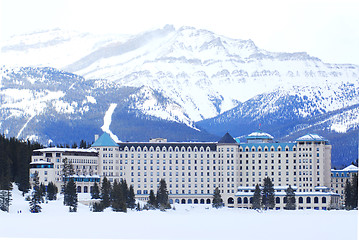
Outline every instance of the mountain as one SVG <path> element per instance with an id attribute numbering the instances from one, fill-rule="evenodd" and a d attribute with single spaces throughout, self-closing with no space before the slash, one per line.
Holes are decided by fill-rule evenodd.
<path id="1" fill-rule="evenodd" d="M 131 133 L 125 134 L 136 123 L 135 129 L 141 129 L 134 136 L 138 139 L 143 134 L 152 137 L 172 132 L 171 136 L 176 138 L 176 131 L 172 131 L 173 125 L 180 126 L 183 138 L 187 130 L 194 139 L 217 138 L 212 135 L 221 135 L 228 130 L 233 135 L 242 136 L 258 128 L 259 122 L 279 139 L 289 138 L 302 132 L 311 131 L 320 132 L 332 142 L 332 135 L 344 140 L 358 129 L 358 92 L 359 66 L 350 64 L 328 64 L 304 52 L 294 53 L 269 52 L 256 46 L 252 40 L 233 39 L 205 30 L 188 27 L 176 28 L 168 25 L 163 28 L 132 35 L 97 35 L 65 31 L 58 29 L 17 36 L 2 44 L 1 53 L 3 57 L 2 82 L 9 78 L 13 84 L 13 88 L 1 83 L 2 98 L 13 99 L 9 102 L 2 101 L 1 111 L 7 113 L 2 120 L 1 129 L 17 136 L 27 138 L 33 135 L 27 132 L 30 126 L 41 115 L 39 126 L 44 127 L 52 123 L 54 131 L 43 137 L 43 140 L 54 137 L 56 129 L 85 124 L 92 131 L 84 131 L 84 135 L 97 131 L 102 127 L 115 133 L 123 140 L 131 138 Z M 25 81 L 27 90 L 19 95 L 16 91 L 18 72 L 41 71 L 50 80 L 32 93 L 33 88 L 40 87 L 40 74 L 33 87 L 30 79 Z M 56 76 L 64 77 L 64 88 L 54 88 L 47 71 L 57 71 Z M 36 99 L 40 103 L 24 107 L 25 95 L 29 99 Z M 106 112 L 109 120 L 109 115 L 118 117 L 110 124 L 104 124 Z M 168 128 L 160 131 L 145 125 L 156 123 L 156 129 Z M 351 148 L 353 153 L 344 160 L 353 159 L 356 150 Z M 52 115 L 53 123 L 45 120 Z M 24 129 L 13 129 L 16 124 Z M 333 158 L 341 158 L 334 152 Z M 24 97 L 20 100 L 13 95 Z M 9 123 L 10 116 L 15 119 Z M 26 116 L 20 115 L 21 110 Z M 16 104 L 21 104 L 18 110 Z"/>
<path id="2" fill-rule="evenodd" d="M 204 131 L 200 132 L 182 123 L 164 120 L 144 114 L 131 106 L 134 104 L 133 98 L 143 92 L 145 88 L 138 88 L 124 87 L 118 88 L 108 85 L 99 87 L 96 80 L 86 80 L 81 76 L 52 68 L 28 67 L 10 69 L 2 67 L 0 71 L 2 78 L 0 92 L 0 128 L 5 135 L 25 139 L 35 140 L 46 144 L 50 142 L 57 144 L 78 142 L 82 139 L 90 142 L 94 140 L 94 135 L 103 131 L 114 132 L 123 140 L 134 141 L 146 141 L 154 137 L 164 137 L 170 140 L 186 141 L 191 139 L 202 141 L 216 138 Z M 151 91 L 144 98 L 161 98 L 161 95 Z M 162 106 L 157 103 L 158 108 Z"/>

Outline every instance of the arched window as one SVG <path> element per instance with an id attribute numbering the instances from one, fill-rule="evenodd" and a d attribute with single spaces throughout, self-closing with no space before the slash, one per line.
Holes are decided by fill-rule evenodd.
<path id="1" fill-rule="evenodd" d="M 311 203 L 311 198 L 309 197 L 306 198 L 306 203 Z"/>
<path id="2" fill-rule="evenodd" d="M 326 202 L 326 197 L 322 197 L 322 203 L 326 203 L 327 201 Z"/>
<path id="3" fill-rule="evenodd" d="M 137 152 L 141 152 L 141 147 L 138 146 L 137 148 Z"/>
<path id="4" fill-rule="evenodd" d="M 228 203 L 229 204 L 234 204 L 234 200 L 231 196 L 230 199 L 229 197 L 227 201 Z"/>
<path id="5" fill-rule="evenodd" d="M 90 186 L 90 193 L 94 192 L 93 191 L 93 186 Z"/>
<path id="6" fill-rule="evenodd" d="M 134 152 L 135 150 L 136 149 L 132 146 L 130 149 L 131 152 Z"/>
<path id="7" fill-rule="evenodd" d="M 283 201 L 284 199 L 284 203 L 287 203 L 287 197 L 284 197 Z"/>
<path id="8" fill-rule="evenodd" d="M 81 193 L 81 186 L 78 186 L 77 188 L 77 192 L 80 193 Z"/>
<path id="9" fill-rule="evenodd" d="M 173 204 L 173 199 L 169 199 L 169 203 L 172 204 Z"/>
<path id="10" fill-rule="evenodd" d="M 252 205 L 253 201 L 253 197 L 250 197 L 250 202 Z"/>
<path id="11" fill-rule="evenodd" d="M 194 204 L 198 204 L 198 199 L 194 199 Z"/>
<path id="12" fill-rule="evenodd" d="M 240 197 L 238 197 L 237 202 L 238 204 L 242 204 L 242 198 Z"/>
<path id="13" fill-rule="evenodd" d="M 166 147 L 163 147 L 162 150 L 162 152 L 166 152 Z"/>
<path id="14" fill-rule="evenodd" d="M 248 204 L 248 198 L 246 197 L 244 197 L 243 202 L 244 204 Z"/>
<path id="15" fill-rule="evenodd" d="M 204 204 L 205 203 L 204 199 L 200 199 L 200 204 Z"/>
<path id="16" fill-rule="evenodd" d="M 211 204 L 211 200 L 209 199 L 207 199 L 206 202 L 206 204 Z"/>
<path id="17" fill-rule="evenodd" d="M 84 186 L 84 193 L 88 193 L 88 186 Z"/>
<path id="18" fill-rule="evenodd" d="M 318 197 L 315 197 L 314 199 L 314 203 L 319 203 L 319 201 Z"/>
<path id="19" fill-rule="evenodd" d="M 143 149 L 144 152 L 147 152 L 147 148 L 146 145 Z"/>
<path id="20" fill-rule="evenodd" d="M 179 203 L 178 204 L 180 203 L 179 199 L 175 199 L 175 203 Z"/>
<path id="21" fill-rule="evenodd" d="M 181 204 L 186 204 L 186 200 L 184 199 L 182 199 L 181 202 Z"/>
<path id="22" fill-rule="evenodd" d="M 188 199 L 188 204 L 192 204 L 192 199 Z"/>
<path id="23" fill-rule="evenodd" d="M 299 203 L 303 203 L 303 198 L 301 197 L 299 197 L 298 201 Z"/>
<path id="24" fill-rule="evenodd" d="M 188 147 L 187 150 L 187 152 L 191 152 L 191 147 Z"/>
<path id="25" fill-rule="evenodd" d="M 280 204 L 280 198 L 278 197 L 276 197 L 276 204 Z"/>

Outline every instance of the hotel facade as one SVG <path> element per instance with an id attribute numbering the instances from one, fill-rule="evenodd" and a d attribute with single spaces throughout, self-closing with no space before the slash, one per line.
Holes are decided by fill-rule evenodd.
<path id="1" fill-rule="evenodd" d="M 340 195 L 331 191 L 331 146 L 327 140 L 316 134 L 309 134 L 297 139 L 293 142 L 279 143 L 269 134 L 259 131 L 248 135 L 245 143 L 238 142 L 228 132 L 217 142 L 169 142 L 165 139 L 160 138 L 152 139 L 148 142 L 122 142 L 116 143 L 107 132 L 96 138 L 90 149 L 77 149 L 49 148 L 34 150 L 30 167 L 30 176 L 37 170 L 41 182 L 46 185 L 50 182 L 54 182 L 59 188 L 63 184 L 62 173 L 63 162 L 65 158 L 73 164 L 75 172 L 74 176 L 78 193 L 89 193 L 95 182 L 99 182 L 105 177 L 111 182 L 125 180 L 134 187 L 137 199 L 146 201 L 151 189 L 156 191 L 162 178 L 166 180 L 170 203 L 191 204 L 211 204 L 214 190 L 218 186 L 225 205 L 229 207 L 251 208 L 251 203 L 255 185 L 262 185 L 264 177 L 270 177 L 275 187 L 276 203 L 275 209 L 283 209 L 286 203 L 285 192 L 289 185 L 296 191 L 296 204 L 298 209 L 318 209 L 339 208 Z"/>

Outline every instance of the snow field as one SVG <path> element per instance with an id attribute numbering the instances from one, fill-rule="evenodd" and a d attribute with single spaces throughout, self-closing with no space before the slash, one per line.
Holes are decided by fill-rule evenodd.
<path id="1" fill-rule="evenodd" d="M 312 239 L 340 239 L 353 240 L 358 238 L 358 212 L 338 210 L 328 211 L 305 210 L 299 211 L 269 211 L 257 212 L 253 210 L 237 209 L 212 209 L 210 205 L 175 205 L 176 210 L 167 210 L 167 212 L 153 211 L 140 211 L 130 210 L 126 213 L 113 212 L 109 209 L 99 213 L 90 212 L 89 207 L 79 203 L 78 213 L 68 213 L 68 207 L 62 206 L 62 199 L 42 204 L 43 211 L 38 214 L 32 214 L 28 211 L 29 206 L 18 191 L 14 190 L 10 213 L 0 212 L 0 238 L 54 238 L 107 239 L 231 239 L 289 239 L 293 240 Z M 79 195 L 80 200 L 86 196 Z M 23 213 L 17 213 L 20 209 Z"/>

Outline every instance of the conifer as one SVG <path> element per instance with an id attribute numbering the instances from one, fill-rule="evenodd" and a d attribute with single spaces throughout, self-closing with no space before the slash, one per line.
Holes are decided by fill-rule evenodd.
<path id="1" fill-rule="evenodd" d="M 214 192 L 213 197 L 212 207 L 217 208 L 219 208 L 223 207 L 223 201 L 221 197 L 220 192 L 218 188 L 217 186 Z"/>
<path id="2" fill-rule="evenodd" d="M 258 184 L 256 184 L 255 190 L 253 195 L 252 206 L 253 209 L 261 209 L 261 190 Z"/>
<path id="3" fill-rule="evenodd" d="M 42 207 L 41 209 L 42 196 L 40 190 L 40 185 L 39 181 L 38 172 L 35 172 L 33 177 L 34 185 L 31 199 L 29 205 L 30 203 L 30 212 L 33 213 L 37 213 L 41 212 Z"/>
<path id="4" fill-rule="evenodd" d="M 104 209 L 110 206 L 111 204 L 110 198 L 111 188 L 111 184 L 107 179 L 105 176 L 102 182 L 101 191 L 101 203 Z"/>
<path id="5" fill-rule="evenodd" d="M 148 203 L 150 209 L 156 209 L 158 205 L 157 202 L 156 197 L 153 190 L 151 189 L 150 191 Z"/>
<path id="6" fill-rule="evenodd" d="M 275 205 L 274 196 L 274 189 L 273 184 L 270 178 L 268 177 L 267 176 L 264 180 L 264 184 L 262 194 L 262 204 L 265 209 L 273 209 Z"/>
<path id="7" fill-rule="evenodd" d="M 75 212 L 77 211 L 78 197 L 77 198 L 76 183 L 73 181 L 75 180 L 71 177 L 67 183 L 65 187 L 64 194 L 64 205 L 69 206 L 69 211 L 71 212 Z"/>
<path id="8" fill-rule="evenodd" d="M 47 200 L 56 200 L 57 198 L 58 189 L 57 189 L 56 185 L 52 182 L 50 182 L 47 187 Z"/>
<path id="9" fill-rule="evenodd" d="M 95 182 L 94 186 L 92 187 L 91 194 L 91 199 L 100 199 L 100 192 L 98 184 Z"/>
<path id="10" fill-rule="evenodd" d="M 286 190 L 286 204 L 285 209 L 290 210 L 294 210 L 296 209 L 295 196 L 295 192 L 292 188 L 290 184 L 289 186 Z"/>
<path id="11" fill-rule="evenodd" d="M 136 203 L 134 189 L 133 185 L 130 185 L 130 187 L 128 191 L 128 196 L 127 207 L 131 209 L 134 209 L 136 207 Z"/>
<path id="12" fill-rule="evenodd" d="M 166 179 L 162 179 L 161 178 L 160 183 L 157 193 L 156 200 L 157 198 L 157 203 L 158 207 L 162 210 L 166 209 L 170 209 L 171 207 L 169 203 L 169 201 L 167 187 L 165 180 Z"/>

